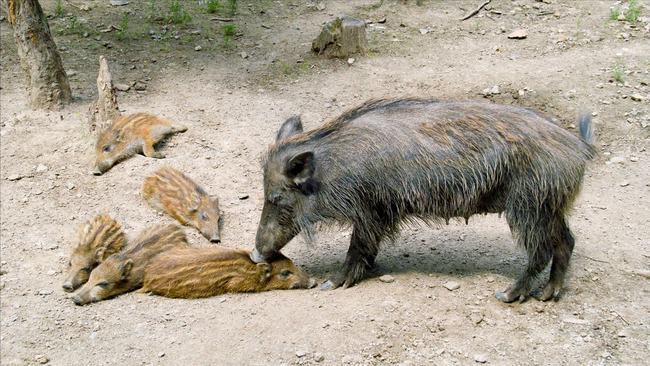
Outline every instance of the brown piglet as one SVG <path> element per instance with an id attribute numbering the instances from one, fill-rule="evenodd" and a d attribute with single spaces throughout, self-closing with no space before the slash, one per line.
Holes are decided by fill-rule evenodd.
<path id="1" fill-rule="evenodd" d="M 73 302 L 78 305 L 82 305 L 107 299 L 138 288 L 142 286 L 144 269 L 151 259 L 163 252 L 173 248 L 180 248 L 188 246 L 185 234 L 179 226 L 173 224 L 156 226 L 142 232 L 135 241 L 120 253 L 113 254 L 92 271 L 87 282 L 72 298 Z"/>
<path id="2" fill-rule="evenodd" d="M 221 242 L 220 235 L 221 216 L 217 197 L 209 197 L 206 191 L 185 175 L 177 170 L 169 167 L 163 167 L 145 179 L 143 186 L 143 197 L 154 209 L 165 212 L 182 224 L 194 227 L 200 231 L 202 235 L 212 242 L 217 243 Z"/>
<path id="3" fill-rule="evenodd" d="M 101 175 L 119 162 L 139 153 L 151 158 L 164 158 L 163 154 L 154 149 L 154 145 L 173 133 L 186 131 L 187 127 L 174 124 L 170 121 L 147 113 L 137 113 L 116 118 L 110 126 L 99 134 L 96 143 L 96 158 L 94 174 Z"/>
<path id="4" fill-rule="evenodd" d="M 227 293 L 258 292 L 281 289 L 300 289 L 313 287 L 316 283 L 289 259 L 279 254 L 272 262 L 255 264 L 249 257 L 251 251 L 219 247 L 199 248 L 187 248 L 175 248 L 165 252 L 153 259 L 144 271 L 144 284 L 140 291 L 173 298 L 203 298 Z"/>
<path id="5" fill-rule="evenodd" d="M 109 256 L 122 250 L 127 240 L 120 224 L 107 214 L 99 214 L 81 226 L 78 232 L 78 241 L 76 245 L 73 249 L 69 263 L 68 275 L 62 286 L 65 291 L 70 292 L 76 289 L 87 281 L 92 270 Z"/>

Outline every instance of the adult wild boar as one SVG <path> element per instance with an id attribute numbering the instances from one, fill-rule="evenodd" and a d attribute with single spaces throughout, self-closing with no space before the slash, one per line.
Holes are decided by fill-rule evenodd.
<path id="1" fill-rule="evenodd" d="M 531 293 L 533 281 L 552 259 L 550 278 L 539 297 L 544 301 L 558 296 L 574 245 L 574 239 L 567 224 L 566 215 L 581 187 L 586 164 L 597 153 L 592 144 L 592 129 L 590 116 L 580 116 L 580 139 L 536 112 L 525 108 L 481 102 L 450 102 L 419 99 L 371 100 L 312 130 L 303 133 L 300 117 L 293 117 L 284 122 L 263 161 L 265 200 L 251 258 L 256 262 L 271 260 L 300 231 L 309 236 L 316 222 L 336 222 L 352 225 L 351 241 L 343 269 L 321 285 L 322 289 L 352 286 L 363 278 L 368 268 L 373 265 L 382 240 L 395 238 L 402 223 L 417 219 L 432 222 L 484 213 L 504 213 L 513 234 L 528 254 L 528 266 L 515 283 L 504 291 L 495 293 L 498 299 L 505 302 L 524 299 Z"/>

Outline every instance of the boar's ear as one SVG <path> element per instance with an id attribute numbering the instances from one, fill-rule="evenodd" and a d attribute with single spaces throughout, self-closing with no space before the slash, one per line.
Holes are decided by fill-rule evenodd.
<path id="1" fill-rule="evenodd" d="M 257 264 L 258 273 L 260 277 L 260 281 L 261 283 L 265 283 L 270 279 L 272 271 L 271 265 L 270 264 L 265 262 L 262 262 Z"/>
<path id="2" fill-rule="evenodd" d="M 105 247 L 99 247 L 95 252 L 95 260 L 96 262 L 100 262 L 104 260 L 104 257 L 106 249 Z"/>
<path id="3" fill-rule="evenodd" d="M 315 193 L 318 189 L 318 183 L 313 178 L 315 168 L 314 157 L 314 152 L 308 151 L 296 155 L 289 159 L 285 167 L 285 174 L 304 194 L 309 195 Z"/>
<path id="4" fill-rule="evenodd" d="M 130 273 L 133 265 L 133 263 L 131 259 L 129 259 L 122 264 L 121 264 L 119 268 L 121 277 L 122 280 L 126 280 Z"/>
<path id="5" fill-rule="evenodd" d="M 281 127 L 278 132 L 276 136 L 276 143 L 291 136 L 302 132 L 303 128 L 300 115 L 295 115 L 286 120 Z"/>

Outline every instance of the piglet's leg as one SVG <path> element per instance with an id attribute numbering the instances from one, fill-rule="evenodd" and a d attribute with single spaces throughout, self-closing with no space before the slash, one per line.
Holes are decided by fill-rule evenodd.
<path id="1" fill-rule="evenodd" d="M 160 159 L 165 157 L 162 153 L 155 151 L 154 146 L 155 142 L 151 139 L 144 139 L 143 144 L 143 154 L 147 157 L 155 158 L 159 158 Z"/>

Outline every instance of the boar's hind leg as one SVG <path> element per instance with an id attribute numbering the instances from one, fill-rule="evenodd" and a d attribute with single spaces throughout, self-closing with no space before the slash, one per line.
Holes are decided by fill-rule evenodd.
<path id="1" fill-rule="evenodd" d="M 514 210 L 506 213 L 509 224 L 511 228 L 517 235 L 519 244 L 525 248 L 528 254 L 528 264 L 526 270 L 520 276 L 515 283 L 503 292 L 498 291 L 496 294 L 498 300 L 508 303 L 516 300 L 523 301 L 527 298 L 531 291 L 533 282 L 537 277 L 546 267 L 553 256 L 554 251 L 553 246 L 554 245 L 557 231 L 556 219 L 544 209 L 533 218 L 530 212 L 525 212 Z"/>
<path id="2" fill-rule="evenodd" d="M 161 153 L 156 151 L 154 147 L 155 142 L 151 139 L 144 139 L 143 144 L 143 153 L 146 157 L 157 158 L 164 158 L 164 155 Z"/>
<path id="3" fill-rule="evenodd" d="M 362 234 L 360 230 L 355 226 L 353 230 L 350 246 L 342 270 L 334 275 L 320 286 L 321 290 L 328 290 L 335 289 L 341 286 L 344 288 L 351 287 L 362 279 L 365 275 L 367 270 L 373 267 L 379 248 L 381 237 L 377 237 L 373 239 L 368 238 Z"/>
<path id="4" fill-rule="evenodd" d="M 575 243 L 574 238 L 564 219 L 560 218 L 557 224 L 558 227 L 556 240 L 554 243 L 554 250 L 549 282 L 547 283 L 538 299 L 544 301 L 549 300 L 553 298 L 557 298 L 562 287 L 566 273 Z"/>

